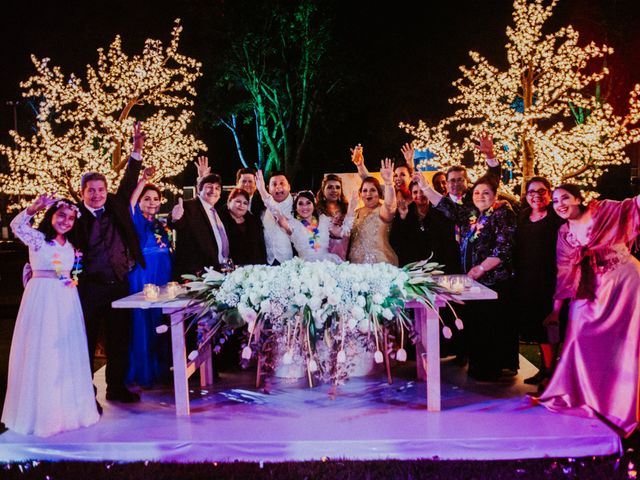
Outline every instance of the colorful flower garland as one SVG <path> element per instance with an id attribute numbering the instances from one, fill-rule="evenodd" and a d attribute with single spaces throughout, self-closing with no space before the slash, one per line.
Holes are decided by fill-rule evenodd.
<path id="1" fill-rule="evenodd" d="M 173 233 L 171 229 L 164 223 L 157 219 L 153 219 L 153 225 L 154 235 L 156 242 L 160 248 L 169 248 L 169 252 L 173 252 L 172 239 Z"/>
<path id="2" fill-rule="evenodd" d="M 62 263 L 60 259 L 60 254 L 56 252 L 53 256 L 52 264 L 53 264 L 55 273 L 58 279 L 64 282 L 65 286 L 78 286 L 78 279 L 79 275 L 82 271 L 82 253 L 79 249 L 74 249 L 74 259 L 73 268 L 71 272 L 71 277 L 66 276 L 62 272 Z"/>
<path id="3" fill-rule="evenodd" d="M 319 228 L 319 223 L 316 217 L 314 215 L 310 223 L 306 220 L 301 220 L 302 225 L 308 230 L 309 234 L 309 245 L 313 250 L 318 251 L 321 247 L 319 240 L 320 233 Z"/>

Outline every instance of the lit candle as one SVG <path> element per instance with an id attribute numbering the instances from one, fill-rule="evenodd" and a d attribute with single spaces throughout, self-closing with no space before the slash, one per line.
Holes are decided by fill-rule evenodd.
<path id="1" fill-rule="evenodd" d="M 172 298 L 176 297 L 181 291 L 181 288 L 178 282 L 173 281 L 167 283 L 166 287 L 168 295 Z"/>
<path id="2" fill-rule="evenodd" d="M 143 288 L 143 292 L 145 299 L 150 301 L 153 300 L 157 300 L 159 295 L 160 290 L 158 286 L 150 283 L 151 284 L 145 284 Z"/>

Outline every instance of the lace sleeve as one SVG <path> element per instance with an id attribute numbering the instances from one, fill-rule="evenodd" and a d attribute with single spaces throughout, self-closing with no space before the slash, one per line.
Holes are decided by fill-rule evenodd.
<path id="1" fill-rule="evenodd" d="M 11 228 L 16 237 L 20 239 L 23 243 L 37 251 L 44 244 L 44 234 L 31 226 L 30 223 L 32 216 L 28 215 L 26 209 L 25 209 L 16 216 L 12 221 L 10 225 Z"/>
<path id="2" fill-rule="evenodd" d="M 355 211 L 354 213 L 347 215 L 344 219 L 340 230 L 341 238 L 345 238 L 349 236 L 355 219 Z"/>

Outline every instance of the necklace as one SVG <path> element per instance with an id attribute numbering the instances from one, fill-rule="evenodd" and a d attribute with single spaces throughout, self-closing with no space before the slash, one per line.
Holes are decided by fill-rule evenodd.
<path id="1" fill-rule="evenodd" d="M 318 221 L 316 217 L 312 217 L 310 222 L 305 219 L 301 220 L 302 225 L 306 228 L 309 234 L 309 238 L 308 242 L 311 249 L 316 251 L 320 249 L 319 238 L 319 225 Z"/>

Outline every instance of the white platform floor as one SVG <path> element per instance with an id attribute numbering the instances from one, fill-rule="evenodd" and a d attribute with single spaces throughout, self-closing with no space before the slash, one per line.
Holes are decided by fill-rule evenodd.
<path id="1" fill-rule="evenodd" d="M 130 406 L 104 400 L 104 370 L 95 374 L 104 414 L 99 423 L 91 427 L 57 435 L 45 439 L 20 435 L 10 431 L 0 436 L 0 461 L 48 460 L 129 461 L 149 460 L 162 462 L 319 460 L 324 457 L 355 459 L 502 459 L 607 455 L 619 453 L 620 441 L 616 434 L 600 421 L 552 413 L 541 407 L 533 407 L 524 393 L 533 389 L 521 381 L 535 372 L 534 367 L 521 357 L 523 367 L 511 383 L 485 384 L 467 380 L 465 371 L 446 359 L 442 363 L 442 412 L 427 412 L 424 383 L 413 380 L 411 365 L 395 369 L 393 385 L 388 385 L 383 373 L 365 378 L 353 379 L 339 389 L 336 399 L 330 399 L 328 385 L 309 389 L 301 382 L 274 381 L 269 395 L 253 387 L 254 378 L 251 372 L 224 374 L 212 388 L 191 390 L 191 417 L 175 417 L 171 389 L 143 390 L 141 403 Z"/>

